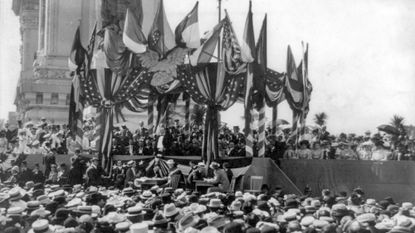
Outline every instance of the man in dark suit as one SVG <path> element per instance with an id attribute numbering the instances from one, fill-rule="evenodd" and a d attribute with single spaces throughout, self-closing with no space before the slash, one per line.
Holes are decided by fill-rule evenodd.
<path id="1" fill-rule="evenodd" d="M 136 164 L 135 161 L 132 160 L 127 163 L 128 167 L 127 171 L 126 172 L 124 184 L 125 187 L 129 187 L 130 184 L 134 182 L 134 181 L 137 176 Z"/>
<path id="2" fill-rule="evenodd" d="M 232 142 L 229 142 L 229 146 L 228 155 L 230 157 L 238 157 L 239 155 L 238 151 L 235 147 L 235 146 L 234 142 L 230 141 Z"/>
<path id="3" fill-rule="evenodd" d="M 154 150 L 159 153 L 162 153 L 163 155 L 167 155 L 169 154 L 169 150 L 172 144 L 173 139 L 169 131 L 162 127 L 160 129 L 160 133 L 155 138 L 155 146 Z"/>
<path id="4" fill-rule="evenodd" d="M 88 187 L 91 186 L 96 186 L 101 185 L 102 181 L 101 179 L 101 175 L 98 169 L 98 163 L 99 165 L 98 159 L 99 158 L 95 157 L 91 159 L 91 164 L 89 167 L 86 172 L 87 178 L 86 186 Z"/>
<path id="5" fill-rule="evenodd" d="M 82 184 L 83 182 L 83 174 L 85 170 L 85 162 L 80 156 L 81 151 L 80 149 L 76 149 L 73 157 L 71 157 L 71 163 L 72 163 L 71 167 L 69 171 L 69 182 L 71 185 L 78 184 Z"/>
<path id="6" fill-rule="evenodd" d="M 17 177 L 19 185 L 21 185 L 23 187 L 26 182 L 29 181 L 33 181 L 33 174 L 31 170 L 27 168 L 27 162 L 25 161 L 23 161 L 20 166 L 20 172 L 18 177 Z"/>

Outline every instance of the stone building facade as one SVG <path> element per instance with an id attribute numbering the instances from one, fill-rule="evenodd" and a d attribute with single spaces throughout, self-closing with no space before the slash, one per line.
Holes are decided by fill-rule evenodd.
<path id="1" fill-rule="evenodd" d="M 17 119 L 23 122 L 32 121 L 37 121 L 44 117 L 49 121 L 58 124 L 68 124 L 71 81 L 70 73 L 68 67 L 68 58 L 76 29 L 80 25 L 81 40 L 84 47 L 87 47 L 91 33 L 96 22 L 100 28 L 111 23 L 122 25 L 129 0 L 13 0 L 12 9 L 19 18 L 22 43 L 20 50 L 21 58 L 21 72 L 17 86 L 15 100 Z M 147 122 L 147 113 L 133 113 L 126 110 L 122 110 L 128 122 L 124 122 L 134 130 L 140 121 Z M 177 104 L 174 116 L 175 119 L 184 117 L 184 103 L 180 100 Z M 96 110 L 89 107 L 83 115 L 94 116 Z"/>
<path id="2" fill-rule="evenodd" d="M 81 24 L 81 33 L 83 44 L 87 43 L 90 32 L 96 20 L 97 4 L 100 1 L 80 0 L 13 0 L 12 9 L 20 20 L 20 29 L 22 44 L 20 49 L 21 59 L 21 72 L 16 90 L 15 104 L 17 107 L 18 118 L 24 122 L 30 120 L 36 121 L 43 117 L 57 124 L 66 124 L 68 120 L 68 111 L 69 107 L 71 78 L 68 68 L 68 57 L 76 28 Z"/>

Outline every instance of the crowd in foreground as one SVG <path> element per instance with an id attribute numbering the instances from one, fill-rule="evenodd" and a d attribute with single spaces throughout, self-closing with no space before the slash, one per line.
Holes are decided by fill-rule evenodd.
<path id="1" fill-rule="evenodd" d="M 311 129 L 307 128 L 306 132 L 300 139 L 292 138 L 289 131 L 277 129 L 277 133 L 272 133 L 270 128 L 266 129 L 265 156 L 275 160 L 284 159 L 335 159 L 358 160 L 415 160 L 415 142 L 404 136 L 367 132 L 363 135 L 347 134 L 343 133 L 337 136 L 331 135 L 324 127 Z M 163 126 L 158 127 L 155 134 L 151 134 L 141 121 L 136 131 L 131 131 L 124 124 L 113 129 L 112 154 L 117 155 L 151 155 L 161 151 L 164 155 L 187 156 L 200 156 L 203 138 L 203 127 L 194 125 L 187 131 L 178 119 L 168 125 L 168 127 Z M 74 152 L 74 148 L 81 146 L 84 150 L 95 150 L 98 136 L 95 131 L 95 120 L 92 118 L 84 121 L 84 133 L 81 145 L 77 144 L 71 137 L 71 133 L 66 125 L 53 125 L 43 118 L 39 123 L 27 123 L 13 133 L 8 127 L 0 131 L 0 153 L 29 154 L 47 154 L 52 151 L 58 154 L 70 154 Z M 246 141 L 244 133 L 237 127 L 230 128 L 226 125 L 222 125 L 219 130 L 218 142 L 219 157 L 246 157 Z M 258 156 L 258 134 L 254 129 L 253 134 L 253 157 Z"/>
<path id="2" fill-rule="evenodd" d="M 34 233 L 69 232 L 119 233 L 123 232 L 136 233 L 158 232 L 181 233 L 295 233 L 310 233 L 319 232 L 330 233 L 353 232 L 384 233 L 407 233 L 415 231 L 415 208 L 411 202 L 396 203 L 390 196 L 379 201 L 366 196 L 361 188 L 354 189 L 351 193 L 341 192 L 337 194 L 325 189 L 320 195 L 307 188 L 302 195 L 290 194 L 285 193 L 283 188 L 275 184 L 263 184 L 260 190 L 248 192 L 230 190 L 226 182 L 217 178 L 221 173 L 225 180 L 227 172 L 214 162 L 210 167 L 214 172 L 214 179 L 204 179 L 214 186 L 203 193 L 191 187 L 175 188 L 169 179 L 178 172 L 172 161 L 167 161 L 169 168 L 166 183 L 149 187 L 132 182 L 127 182 L 118 187 L 112 182 L 105 183 L 93 178 L 105 175 L 97 173 L 98 160 L 92 159 L 90 167 L 86 171 L 86 180 L 82 179 L 76 182 L 72 179 L 63 179 L 56 183 L 34 181 L 30 176 L 21 176 L 28 170 L 25 166 L 17 168 L 16 179 L 1 183 L 0 194 L 0 232 L 9 233 L 29 232 Z M 129 162 L 130 168 L 138 165 Z M 196 165 L 194 171 L 199 171 L 200 166 Z M 71 162 L 76 163 L 78 158 Z"/>

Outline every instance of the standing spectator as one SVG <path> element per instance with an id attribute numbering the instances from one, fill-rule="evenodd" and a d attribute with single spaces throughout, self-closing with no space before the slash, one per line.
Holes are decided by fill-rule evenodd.
<path id="1" fill-rule="evenodd" d="M 56 159 L 54 154 L 53 152 L 49 152 L 44 158 L 45 172 L 45 176 L 48 177 L 49 177 L 49 173 L 51 169 L 51 165 L 56 163 Z"/>
<path id="2" fill-rule="evenodd" d="M 42 172 L 39 167 L 39 164 L 35 164 L 35 166 L 33 170 L 32 171 L 33 175 L 33 179 L 32 179 L 34 183 L 43 183 L 44 181 L 44 176 Z"/>
<path id="3" fill-rule="evenodd" d="M 228 162 L 224 162 L 226 163 L 222 163 L 224 164 L 222 165 L 225 172 L 226 172 L 228 180 L 231 181 L 232 181 L 233 176 L 233 172 L 232 171 L 229 167 L 229 163 Z"/>
<path id="4" fill-rule="evenodd" d="M 69 182 L 71 185 L 78 184 L 82 184 L 83 182 L 83 174 L 85 170 L 85 161 L 81 159 L 80 154 L 80 149 L 76 149 L 73 157 L 71 157 L 71 167 L 69 171 L 68 178 L 69 176 Z"/>
<path id="5" fill-rule="evenodd" d="M 97 157 L 93 157 L 91 160 L 91 164 L 90 165 L 86 172 L 87 181 L 86 182 L 86 186 L 97 186 L 101 184 L 102 183 L 101 176 L 101 175 L 98 169 L 98 165 L 99 161 Z"/>
<path id="6" fill-rule="evenodd" d="M 31 170 L 27 168 L 27 162 L 25 161 L 23 161 L 20 166 L 20 172 L 18 177 L 18 181 L 19 185 L 23 186 L 27 181 L 33 180 L 33 174 Z"/>
<path id="7" fill-rule="evenodd" d="M 128 167 L 128 170 L 127 168 L 124 184 L 125 187 L 129 187 L 129 185 L 133 183 L 137 175 L 136 164 L 136 162 L 132 160 L 127 163 Z"/>
<path id="8" fill-rule="evenodd" d="M 66 184 L 69 182 L 69 172 L 67 167 L 65 163 L 61 163 L 63 164 L 60 164 L 58 175 L 58 181 L 61 185 Z"/>

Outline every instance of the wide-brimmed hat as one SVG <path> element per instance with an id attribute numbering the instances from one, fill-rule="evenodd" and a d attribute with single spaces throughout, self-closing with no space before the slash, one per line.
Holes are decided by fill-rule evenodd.
<path id="1" fill-rule="evenodd" d="M 347 215 L 349 212 L 349 210 L 348 210 L 346 205 L 344 204 L 336 204 L 332 206 L 332 215 L 336 217 L 339 217 Z"/>
<path id="2" fill-rule="evenodd" d="M 40 219 L 33 222 L 32 227 L 33 228 L 29 230 L 28 233 L 35 233 L 40 232 L 45 233 L 49 233 L 53 232 L 49 225 L 49 221 L 45 219 Z"/>
<path id="3" fill-rule="evenodd" d="M 147 190 L 145 190 L 140 196 L 140 198 L 146 200 L 152 198 L 154 195 L 151 191 Z"/>
<path id="4" fill-rule="evenodd" d="M 210 199 L 209 204 L 207 206 L 210 208 L 223 208 L 224 205 L 223 205 L 221 200 L 216 198 L 212 198 L 214 199 Z"/>
<path id="5" fill-rule="evenodd" d="M 31 201 L 27 202 L 27 209 L 30 211 L 37 209 L 40 207 L 40 202 L 38 201 Z"/>
<path id="6" fill-rule="evenodd" d="M 225 217 L 221 215 L 217 215 L 207 219 L 207 222 L 209 226 L 212 226 L 218 229 L 219 229 L 225 226 L 229 222 Z"/>
<path id="7" fill-rule="evenodd" d="M 131 207 L 127 209 L 127 213 L 126 216 L 128 217 L 132 216 L 136 216 L 142 214 L 142 207 L 138 206 L 134 206 L 132 207 Z"/>
<path id="8" fill-rule="evenodd" d="M 72 211 L 78 216 L 87 215 L 91 215 L 92 213 L 92 207 L 90 206 L 76 206 L 78 207 L 74 210 Z"/>
<path id="9" fill-rule="evenodd" d="M 167 218 L 169 218 L 177 214 L 178 212 L 179 214 L 179 209 L 172 203 L 170 204 L 166 204 L 164 207 L 163 215 Z"/>
<path id="10" fill-rule="evenodd" d="M 34 188 L 35 184 L 33 181 L 27 181 L 25 184 L 24 189 L 29 190 L 32 188 Z"/>
<path id="11" fill-rule="evenodd" d="M 10 196 L 8 195 L 10 194 L 4 193 L 0 193 L 0 203 L 2 203 L 7 200 L 8 200 Z"/>
<path id="12" fill-rule="evenodd" d="M 10 192 L 8 193 L 9 197 L 9 201 L 15 201 L 20 200 L 23 196 L 21 191 L 20 188 L 14 188 L 8 191 Z"/>
<path id="13" fill-rule="evenodd" d="M 7 209 L 7 216 L 22 216 L 24 211 L 24 208 L 20 207 L 11 207 Z"/>
<path id="14" fill-rule="evenodd" d="M 106 222 L 110 224 L 116 224 L 122 222 L 123 222 L 127 219 L 125 215 L 117 213 L 118 212 L 111 212 L 109 213 L 103 217 L 98 219 L 99 222 Z"/>
<path id="15" fill-rule="evenodd" d="M 242 206 L 242 203 L 240 201 L 236 200 L 234 201 L 233 201 L 229 207 L 229 210 L 232 211 L 240 211 Z"/>
<path id="16" fill-rule="evenodd" d="M 52 202 L 52 201 L 48 196 L 44 195 L 41 195 L 37 197 L 36 200 L 40 202 L 41 205 L 46 206 L 48 204 Z"/>
<path id="17" fill-rule="evenodd" d="M 161 213 L 156 213 L 152 221 L 153 223 L 153 227 L 162 227 L 167 225 L 168 221 Z"/>
<path id="18" fill-rule="evenodd" d="M 66 204 L 65 207 L 70 208 L 76 207 L 82 205 L 82 200 L 79 198 L 77 198 L 75 197 Z"/>
<path id="19" fill-rule="evenodd" d="M 191 204 L 187 207 L 186 211 L 188 211 L 194 214 L 198 214 L 203 213 L 207 210 L 207 207 L 204 205 L 202 205 L 197 203 L 193 203 Z"/>
<path id="20" fill-rule="evenodd" d="M 74 186 L 73 184 L 72 191 L 73 193 L 77 193 L 81 191 L 82 189 L 82 185 L 80 184 L 75 184 Z"/>
<path id="21" fill-rule="evenodd" d="M 43 208 L 38 208 L 40 209 L 37 209 L 31 212 L 30 216 L 36 217 L 40 217 L 44 218 L 50 215 L 51 213 L 50 211 Z"/>
<path id="22" fill-rule="evenodd" d="M 182 217 L 177 223 L 177 230 L 180 232 L 182 232 L 187 229 L 185 228 L 192 227 L 197 224 L 200 218 L 198 216 L 191 213 L 189 213 Z"/>
<path id="23" fill-rule="evenodd" d="M 122 191 L 122 194 L 127 196 L 131 195 L 135 193 L 135 190 L 133 188 L 129 187 L 126 188 L 125 187 Z"/>
<path id="24" fill-rule="evenodd" d="M 201 233 L 220 233 L 220 232 L 217 228 L 210 226 L 208 226 L 203 228 L 198 232 Z"/>
<path id="25" fill-rule="evenodd" d="M 123 222 L 121 222 L 116 224 L 115 226 L 115 230 L 121 232 L 126 232 L 128 231 L 130 226 L 131 226 L 131 223 L 127 221 Z"/>
<path id="26" fill-rule="evenodd" d="M 130 225 L 130 233 L 148 233 L 148 224 L 146 223 L 137 223 Z"/>

